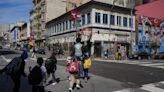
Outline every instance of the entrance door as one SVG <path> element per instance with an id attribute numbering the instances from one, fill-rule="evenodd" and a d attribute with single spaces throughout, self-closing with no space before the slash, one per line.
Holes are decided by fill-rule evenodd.
<path id="1" fill-rule="evenodd" d="M 95 42 L 94 45 L 94 55 L 97 57 L 101 57 L 101 48 L 102 50 L 101 46 L 101 42 Z"/>

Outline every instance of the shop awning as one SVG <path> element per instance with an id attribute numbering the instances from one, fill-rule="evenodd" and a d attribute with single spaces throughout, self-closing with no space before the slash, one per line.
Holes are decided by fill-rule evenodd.
<path id="1" fill-rule="evenodd" d="M 155 18 L 162 20 L 164 20 L 164 11 L 163 13 L 164 9 L 164 0 L 159 0 L 146 4 L 135 7 L 136 11 L 136 14 L 140 16 L 145 16 Z"/>

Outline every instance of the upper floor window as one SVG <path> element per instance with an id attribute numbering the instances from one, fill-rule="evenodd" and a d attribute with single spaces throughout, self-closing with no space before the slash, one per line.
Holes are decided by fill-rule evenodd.
<path id="1" fill-rule="evenodd" d="M 65 22 L 63 22 L 63 31 L 65 31 Z"/>
<path id="2" fill-rule="evenodd" d="M 87 13 L 87 24 L 90 24 L 91 22 L 91 17 L 90 13 Z"/>
<path id="3" fill-rule="evenodd" d="M 127 17 L 123 17 L 123 26 L 126 27 L 127 27 Z"/>
<path id="4" fill-rule="evenodd" d="M 82 15 L 82 25 L 85 25 L 85 15 Z"/>
<path id="5" fill-rule="evenodd" d="M 117 16 L 117 25 L 120 26 L 121 26 L 121 16 Z"/>
<path id="6" fill-rule="evenodd" d="M 67 24 L 65 24 L 66 26 L 66 30 L 68 30 L 68 21 L 64 22 Z"/>
<path id="7" fill-rule="evenodd" d="M 72 22 L 73 21 L 69 20 L 69 28 L 72 29 Z"/>
<path id="8" fill-rule="evenodd" d="M 56 28 L 55 33 L 59 32 L 56 30 L 58 30 L 58 26 L 56 24 Z"/>
<path id="9" fill-rule="evenodd" d="M 115 16 L 114 15 L 110 15 L 110 23 L 111 25 L 115 25 Z"/>
<path id="10" fill-rule="evenodd" d="M 129 27 L 133 27 L 133 19 L 131 18 L 129 18 Z"/>
<path id="11" fill-rule="evenodd" d="M 100 13 L 97 13 L 96 11 L 95 21 L 96 23 L 100 23 L 101 19 L 101 17 Z"/>
<path id="12" fill-rule="evenodd" d="M 108 15 L 107 14 L 103 14 L 103 24 L 108 24 Z"/>

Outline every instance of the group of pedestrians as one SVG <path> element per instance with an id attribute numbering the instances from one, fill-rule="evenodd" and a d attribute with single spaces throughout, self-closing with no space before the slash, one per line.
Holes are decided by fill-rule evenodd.
<path id="1" fill-rule="evenodd" d="M 90 51 L 86 50 L 86 46 L 88 45 L 84 46 L 81 43 L 81 38 L 77 38 L 75 43 L 74 46 L 74 47 L 70 56 L 69 57 L 71 58 L 67 58 L 67 68 L 68 66 L 67 70 L 70 74 L 69 79 L 70 83 L 69 81 L 69 92 L 73 92 L 74 84 L 76 84 L 76 86 L 75 86 L 78 90 L 80 89 L 82 85 L 80 80 L 83 79 L 87 80 L 86 81 L 89 79 L 88 72 L 89 67 L 90 69 L 91 63 L 91 59 L 89 57 L 89 52 Z"/>
<path id="2" fill-rule="evenodd" d="M 21 76 L 23 75 L 24 77 L 28 77 L 28 82 L 32 87 L 32 92 L 46 92 L 44 88 L 45 84 L 49 83 L 46 80 L 50 77 L 48 76 L 52 75 L 52 83 L 53 85 L 57 83 L 55 75 L 56 67 L 57 60 L 55 56 L 55 52 L 52 53 L 52 55 L 44 62 L 49 62 L 48 63 L 44 63 L 43 57 L 42 59 L 42 57 L 38 57 L 37 60 L 37 64 L 33 67 L 29 67 L 29 72 L 30 72 L 27 76 L 25 72 L 24 73 L 25 66 L 25 62 L 26 64 L 25 59 L 29 58 L 28 57 L 28 55 L 27 51 L 23 51 L 21 55 L 21 56 L 13 58 L 10 63 L 5 66 L 1 71 L 0 69 L 0 74 L 5 74 L 9 76 L 12 80 L 14 84 L 14 86 L 12 92 L 19 92 L 21 80 Z"/>
<path id="3" fill-rule="evenodd" d="M 24 73 L 25 65 L 25 59 L 29 58 L 28 57 L 28 55 L 27 51 L 23 51 L 20 57 L 16 57 L 8 64 L 1 70 L 0 69 L 0 74 L 4 73 L 10 76 L 14 84 L 14 87 L 12 92 L 19 92 L 21 80 L 21 76 L 28 77 L 28 82 L 32 87 L 32 92 L 46 92 L 44 88 L 46 84 L 50 84 L 55 85 L 58 81 L 55 76 L 55 72 L 57 69 L 57 61 L 56 57 L 57 51 L 53 51 L 50 57 L 48 58 L 44 61 L 42 57 L 38 57 L 37 60 L 37 64 L 33 67 L 29 67 L 29 73 L 27 76 L 25 72 Z M 71 54 L 70 55 L 70 62 L 67 62 L 67 71 L 69 74 L 69 87 L 68 91 L 71 92 L 73 92 L 74 85 L 76 84 L 76 88 L 79 89 L 82 87 L 81 81 L 79 80 L 84 79 L 87 81 L 89 79 L 88 72 L 89 67 L 90 69 L 91 64 L 91 60 L 89 56 L 89 52 L 86 51 L 88 50 L 84 50 L 84 46 L 81 43 L 81 38 L 77 38 L 75 44 L 74 43 L 74 48 Z M 53 79 L 49 82 L 47 81 L 51 74 L 52 78 Z"/>

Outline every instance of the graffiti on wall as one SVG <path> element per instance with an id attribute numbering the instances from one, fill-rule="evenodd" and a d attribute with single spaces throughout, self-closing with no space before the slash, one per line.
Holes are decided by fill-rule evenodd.
<path id="1" fill-rule="evenodd" d="M 148 42 L 149 43 L 153 42 L 157 42 L 158 45 L 164 45 L 164 20 L 163 22 L 160 20 L 153 18 L 141 16 L 139 20 L 139 28 L 138 37 L 139 37 L 138 39 L 139 43 L 144 43 Z"/>

